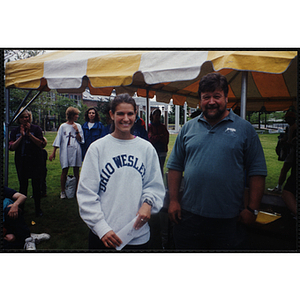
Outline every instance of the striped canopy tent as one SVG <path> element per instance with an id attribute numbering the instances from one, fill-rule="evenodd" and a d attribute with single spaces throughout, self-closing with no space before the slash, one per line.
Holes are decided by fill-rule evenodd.
<path id="1" fill-rule="evenodd" d="M 226 76 L 230 86 L 228 107 L 241 107 L 242 111 L 259 111 L 263 106 L 267 111 L 286 110 L 291 106 L 296 104 L 297 88 L 297 51 L 158 51 L 154 50 L 144 51 L 76 51 L 57 51 L 22 60 L 7 63 L 5 71 L 5 84 L 6 88 L 14 87 L 24 89 L 32 89 L 48 91 L 53 88 L 62 93 L 71 92 L 82 92 L 88 87 L 91 94 L 109 96 L 114 88 L 117 94 L 126 92 L 132 95 L 136 92 L 138 96 L 150 98 L 156 97 L 156 101 L 168 103 L 172 98 L 174 104 L 182 105 L 186 102 L 191 107 L 199 107 L 199 99 L 197 94 L 199 81 L 205 74 L 212 72 L 219 72 Z"/>
<path id="2" fill-rule="evenodd" d="M 9 88 L 29 89 L 28 93 L 20 105 L 21 108 L 32 90 L 47 91 L 54 89 L 61 93 L 82 92 L 88 87 L 91 94 L 109 96 L 114 88 L 117 94 L 125 92 L 146 98 L 149 108 L 149 98 L 156 96 L 156 101 L 168 103 L 173 98 L 173 104 L 182 105 L 186 102 L 191 107 L 199 107 L 199 99 L 197 94 L 199 81 L 205 74 L 212 72 L 219 72 L 227 77 L 229 84 L 229 107 L 234 109 L 240 107 L 241 115 L 244 119 L 247 111 L 259 111 L 263 106 L 266 111 L 287 110 L 292 106 L 296 106 L 297 88 L 297 51 L 164 51 L 123 51 L 119 50 L 113 51 L 52 51 L 42 55 L 18 61 L 8 62 L 5 67 L 6 105 L 6 145 L 8 145 L 8 127 L 18 116 L 17 111 L 9 123 L 8 117 L 9 105 Z M 6 151 L 5 167 L 5 179 L 7 185 L 8 163 L 8 155 Z M 38 96 L 39 92 L 26 104 L 25 108 L 30 105 Z M 149 120 L 149 112 L 147 108 L 147 125 Z"/>

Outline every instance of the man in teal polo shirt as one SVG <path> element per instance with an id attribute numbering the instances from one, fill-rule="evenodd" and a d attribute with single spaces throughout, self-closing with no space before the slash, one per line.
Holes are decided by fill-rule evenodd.
<path id="1" fill-rule="evenodd" d="M 169 211 L 169 218 L 175 223 L 174 230 L 174 240 L 176 249 L 195 250 L 200 249 L 205 250 L 212 249 L 217 250 L 246 249 L 246 237 L 243 224 L 250 224 L 255 221 L 260 202 L 263 195 L 267 170 L 263 150 L 258 135 L 250 123 L 234 114 L 232 110 L 227 110 L 228 94 L 228 84 L 226 78 L 218 73 L 211 73 L 202 78 L 199 85 L 199 94 L 202 111 L 200 116 L 186 123 L 179 133 L 167 164 L 169 171 L 168 180 L 170 200 Z M 246 173 L 249 190 L 249 201 L 247 207 L 244 206 L 245 175 Z M 184 189 L 182 199 L 179 199 L 179 187 L 184 171 Z"/>

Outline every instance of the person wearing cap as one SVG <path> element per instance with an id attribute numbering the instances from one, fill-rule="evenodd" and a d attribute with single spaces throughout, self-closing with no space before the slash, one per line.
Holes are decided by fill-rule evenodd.
<path id="1" fill-rule="evenodd" d="M 175 248 L 179 250 L 225 250 L 248 249 L 245 224 L 251 224 L 255 221 L 264 191 L 267 170 L 263 150 L 258 135 L 251 124 L 227 109 L 228 97 L 228 84 L 226 78 L 218 73 L 210 73 L 201 79 L 198 92 L 202 111 L 201 115 L 187 122 L 182 128 L 178 135 L 167 164 L 169 170 L 168 179 L 170 202 L 168 210 L 169 216 L 174 225 L 173 232 Z M 248 176 L 249 186 L 249 201 L 245 207 L 244 202 L 245 179 L 245 170 Z M 179 191 L 183 173 L 184 171 L 184 188 L 181 200 Z"/>
<path id="2" fill-rule="evenodd" d="M 290 125 L 286 127 L 286 130 L 284 136 L 280 139 L 279 143 L 282 144 L 286 144 L 288 147 L 288 153 L 284 161 L 284 163 L 280 172 L 278 183 L 275 188 L 268 188 L 268 191 L 277 193 L 281 193 L 282 191 L 282 187 L 286 179 L 288 171 L 292 168 L 293 164 L 295 164 L 295 142 L 297 125 L 296 120 L 296 115 L 293 111 L 288 111 L 285 115 L 284 120 Z"/>

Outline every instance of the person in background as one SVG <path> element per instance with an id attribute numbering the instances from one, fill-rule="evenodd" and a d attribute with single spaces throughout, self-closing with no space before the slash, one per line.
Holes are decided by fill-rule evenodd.
<path id="1" fill-rule="evenodd" d="M 164 165 L 168 150 L 169 137 L 169 133 L 167 129 L 166 130 L 166 126 L 161 123 L 161 113 L 160 109 L 156 109 L 151 113 L 150 118 L 151 123 L 149 125 L 148 130 L 148 134 L 149 140 L 152 144 L 156 150 L 159 157 L 161 171 L 163 176 L 163 171 Z"/>
<path id="2" fill-rule="evenodd" d="M 280 140 L 280 144 L 286 145 L 289 148 L 287 156 L 285 159 L 278 179 L 278 183 L 275 188 L 268 188 L 268 191 L 280 194 L 282 191 L 282 187 L 286 179 L 288 171 L 292 168 L 296 149 L 295 150 L 295 145 L 293 142 L 296 136 L 297 123 L 296 122 L 296 113 L 290 111 L 285 114 L 285 119 L 289 126 L 286 128 L 286 132 Z"/>
<path id="3" fill-rule="evenodd" d="M 89 108 L 85 113 L 85 122 L 82 126 L 84 137 L 84 143 L 81 144 L 82 150 L 82 160 L 83 160 L 87 150 L 91 143 L 100 138 L 104 136 L 104 127 L 100 120 L 99 114 L 95 108 Z"/>
<path id="4" fill-rule="evenodd" d="M 182 128 L 178 135 L 167 165 L 169 169 L 168 178 L 170 201 L 168 210 L 171 221 L 175 223 L 173 232 L 176 249 L 187 250 L 227 250 L 248 249 L 245 224 L 250 224 L 255 222 L 262 197 L 264 193 L 265 181 L 267 170 L 263 150 L 258 136 L 252 125 L 247 121 L 234 114 L 232 110 L 227 110 L 228 96 L 228 84 L 225 76 L 218 73 L 212 73 L 205 76 L 200 80 L 198 93 L 202 110 L 201 115 L 187 122 Z M 249 180 L 249 199 L 248 206 L 244 207 L 245 169 Z M 184 171 L 184 188 L 182 197 L 179 196 L 179 188 Z"/>
<path id="5" fill-rule="evenodd" d="M 67 122 L 63 123 L 59 128 L 58 132 L 53 144 L 54 149 L 52 153 L 49 157 L 50 162 L 55 158 L 57 149 L 60 148 L 60 161 L 62 169 L 61 178 L 61 190 L 60 199 L 66 199 L 65 188 L 69 167 L 73 167 L 73 172 L 76 179 L 78 186 L 79 178 L 79 169 L 82 164 L 82 153 L 80 144 L 84 143 L 84 137 L 82 128 L 80 124 L 76 122 L 78 118 L 80 112 L 77 108 L 69 107 L 66 111 L 66 116 Z"/>
<path id="6" fill-rule="evenodd" d="M 292 127 L 293 132 L 290 131 L 291 135 L 289 135 L 289 142 L 293 148 L 292 148 L 291 152 L 292 156 L 290 159 L 292 161 L 291 164 L 291 172 L 285 184 L 281 195 L 285 203 L 294 216 L 297 217 L 297 204 L 296 195 L 297 177 L 296 172 L 297 174 L 297 170 L 296 149 L 296 145 L 297 137 L 296 132 L 297 128 L 296 125 L 294 131 Z"/>
<path id="7" fill-rule="evenodd" d="M 41 174 L 41 197 L 47 197 L 47 184 L 46 180 L 47 174 L 47 164 L 48 154 L 45 148 L 47 144 L 47 140 L 44 136 L 42 146 L 42 162 L 43 162 Z"/>
<path id="8" fill-rule="evenodd" d="M 150 236 L 150 229 L 148 223 L 152 213 L 156 213 L 161 209 L 165 191 L 164 185 L 160 171 L 158 158 L 155 150 L 150 143 L 139 137 L 133 135 L 132 130 L 136 117 L 136 104 L 133 98 L 126 94 L 120 94 L 112 101 L 110 115 L 113 122 L 112 133 L 107 135 L 91 144 L 84 158 L 77 194 L 80 216 L 90 229 L 89 240 L 89 249 L 114 249 L 122 244 L 122 240 L 116 233 L 136 218 L 134 222 L 134 230 L 140 229 L 137 235 L 123 249 L 147 249 Z"/>
<path id="9" fill-rule="evenodd" d="M 10 135 L 9 148 L 10 151 L 15 151 L 15 163 L 20 186 L 19 188 L 19 192 L 27 196 L 28 184 L 28 180 L 31 179 L 36 216 L 42 216 L 43 213 L 40 207 L 41 201 L 40 181 L 43 163 L 42 154 L 43 135 L 40 127 L 32 124 L 32 113 L 26 109 L 19 115 L 17 122 L 19 126 L 13 129 Z M 22 107 L 20 111 L 24 110 Z M 24 205 L 22 208 L 24 212 Z"/>
<path id="10" fill-rule="evenodd" d="M 146 130 L 146 128 L 145 121 L 137 115 L 136 116 L 136 117 L 134 125 L 132 129 L 132 134 L 136 136 L 138 136 L 148 141 L 148 134 Z"/>
<path id="11" fill-rule="evenodd" d="M 50 235 L 45 233 L 39 234 L 31 233 L 24 219 L 20 206 L 25 203 L 27 197 L 24 195 L 10 188 L 4 186 L 3 215 L 3 243 L 4 249 L 19 249 L 32 250 L 36 250 L 36 245 L 41 241 L 50 239 Z"/>

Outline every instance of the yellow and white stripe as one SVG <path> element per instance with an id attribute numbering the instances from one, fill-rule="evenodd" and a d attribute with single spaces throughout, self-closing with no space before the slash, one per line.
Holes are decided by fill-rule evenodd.
<path id="1" fill-rule="evenodd" d="M 172 97 L 175 104 L 183 104 L 186 100 L 189 105 L 195 107 L 198 103 L 197 94 L 199 79 L 207 73 L 217 71 L 226 76 L 230 84 L 229 103 L 237 105 L 241 95 L 241 76 L 240 71 L 249 71 L 247 91 L 247 109 L 262 104 L 271 108 L 285 107 L 297 99 L 297 51 L 134 51 L 76 51 L 59 51 L 47 53 L 36 57 L 7 63 L 5 73 L 5 86 L 26 89 L 39 89 L 46 85 L 48 89 L 55 89 L 59 91 L 76 91 L 81 92 L 88 86 L 92 94 L 110 95 L 114 87 L 118 93 L 126 91 L 132 94 L 136 91 L 139 96 L 146 96 L 145 88 L 149 88 L 149 97 L 156 95 L 157 101 L 169 102 Z"/>

